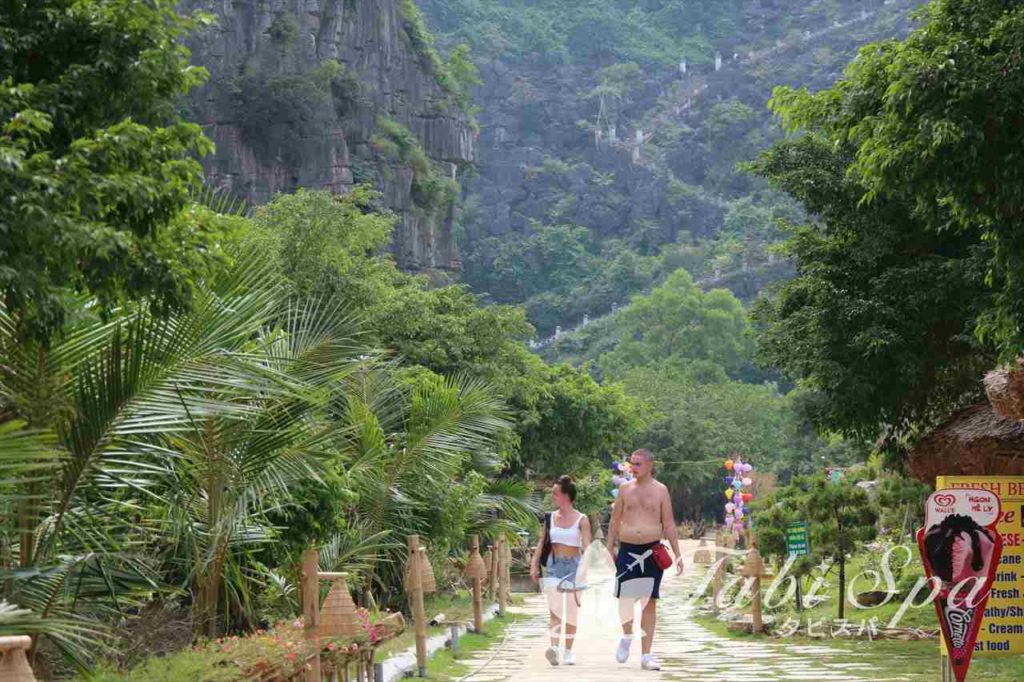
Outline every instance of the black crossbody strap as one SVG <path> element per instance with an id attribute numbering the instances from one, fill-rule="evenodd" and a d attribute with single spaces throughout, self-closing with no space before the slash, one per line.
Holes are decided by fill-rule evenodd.
<path id="1" fill-rule="evenodd" d="M 542 548 L 541 557 L 541 564 L 546 565 L 551 549 L 551 541 L 550 536 L 552 520 L 552 515 L 550 511 L 545 514 L 545 536 Z"/>

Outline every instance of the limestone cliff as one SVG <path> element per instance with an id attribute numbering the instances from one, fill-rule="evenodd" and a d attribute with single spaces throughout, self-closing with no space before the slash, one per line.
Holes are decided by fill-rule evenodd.
<path id="1" fill-rule="evenodd" d="M 473 125 L 449 86 L 445 85 L 441 66 L 410 0 L 185 0 L 184 10 L 204 10 L 217 16 L 217 25 L 201 32 L 190 43 L 194 61 L 210 70 L 209 83 L 192 98 L 192 118 L 202 124 L 218 149 L 205 165 L 210 182 L 252 202 L 264 202 L 276 193 L 307 187 L 344 192 L 356 182 L 372 182 L 382 193 L 384 204 L 399 215 L 394 247 L 398 263 L 406 269 L 457 269 L 459 265 L 452 211 L 459 169 L 475 160 Z"/>

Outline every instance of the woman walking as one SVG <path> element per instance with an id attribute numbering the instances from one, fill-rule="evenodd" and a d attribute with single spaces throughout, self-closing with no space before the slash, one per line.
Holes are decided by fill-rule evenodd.
<path id="1" fill-rule="evenodd" d="M 575 660 L 572 648 L 577 628 L 578 616 L 577 593 L 573 591 L 579 578 L 581 584 L 580 566 L 583 554 L 591 541 L 591 529 L 589 519 L 573 507 L 576 496 L 576 485 L 569 476 L 561 476 L 552 487 L 552 499 L 556 511 L 546 513 L 541 537 L 533 556 L 531 567 L 531 578 L 536 582 L 540 581 L 540 569 L 542 562 L 547 570 L 543 585 L 549 603 L 551 630 L 551 645 L 544 654 L 551 665 L 559 665 L 559 642 L 562 619 L 565 619 L 566 633 L 565 652 L 560 661 L 566 665 L 575 665 Z M 567 611 L 563 614 L 563 603 L 568 603 Z M 566 592 L 570 595 L 563 601 Z"/>

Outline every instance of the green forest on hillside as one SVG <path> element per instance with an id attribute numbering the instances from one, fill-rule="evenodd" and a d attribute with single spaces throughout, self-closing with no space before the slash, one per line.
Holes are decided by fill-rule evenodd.
<path id="1" fill-rule="evenodd" d="M 802 5 L 799 12 L 774 2 L 615 1 L 496 2 L 492 0 L 423 0 L 423 11 L 444 45 L 468 44 L 485 80 L 474 92 L 482 125 L 480 174 L 470 180 L 459 214 L 464 243 L 464 280 L 495 302 L 524 304 L 542 337 L 606 313 L 683 267 L 707 286 L 725 286 L 747 303 L 766 285 L 792 274 L 791 268 L 772 251 L 783 238 L 778 221 L 798 222 L 802 217 L 800 205 L 738 167 L 783 136 L 766 105 L 774 84 L 828 86 L 864 41 L 906 31 L 906 11 L 916 3 L 814 1 Z"/>
<path id="2" fill-rule="evenodd" d="M 321 571 L 345 570 L 362 616 L 407 608 L 404 540 L 419 534 L 450 602 L 463 584 L 467 535 L 515 543 L 537 531 L 553 478 L 570 472 L 580 486 L 579 509 L 601 522 L 612 499 L 611 464 L 639 446 L 652 449 L 681 521 L 721 520 L 723 458 L 738 454 L 780 485 L 762 509 L 768 548 L 781 553 L 781 528 L 802 513 L 814 523 L 820 558 L 839 560 L 886 529 L 902 538 L 927 487 L 906 478 L 910 449 L 960 407 L 986 405 L 981 376 L 1024 352 L 1020 95 L 1024 81 L 1024 9 L 998 0 L 933 0 L 911 24 L 912 0 L 807 3 L 661 0 L 386 0 L 407 66 L 431 92 L 430 111 L 459 133 L 479 132 L 476 168 L 431 156 L 431 128 L 364 105 L 382 83 L 360 82 L 353 67 L 317 52 L 293 3 L 265 22 L 266 43 L 211 85 L 239 116 L 234 134 L 281 165 L 313 153 L 303 125 L 367 133 L 348 162 L 345 191 L 303 186 L 250 206 L 211 181 L 212 133 L 189 116 L 208 75 L 185 41 L 225 17 L 187 13 L 171 0 L 49 0 L 0 9 L 0 382 L 0 634 L 33 634 L 32 662 L 41 677 L 90 676 L 100 665 L 108 679 L 240 679 L 267 660 L 262 647 L 296 629 L 301 552 L 318 549 Z M 403 271 L 393 250 L 402 219 L 380 185 L 404 181 L 427 246 L 458 233 L 463 272 Z M 274 674 L 301 674 L 301 653 L 275 650 Z M 240 659 L 223 648 L 238 635 L 257 644 Z M 825 468 L 847 469 L 846 481 L 826 481 Z M 837 511 L 854 524 L 848 546 Z"/>

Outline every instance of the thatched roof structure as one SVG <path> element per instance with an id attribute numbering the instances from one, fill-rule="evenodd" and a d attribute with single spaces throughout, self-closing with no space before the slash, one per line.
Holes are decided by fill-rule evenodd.
<path id="1" fill-rule="evenodd" d="M 990 403 L 981 403 L 954 412 L 949 418 L 921 440 L 909 453 L 909 466 L 912 477 L 933 486 L 937 475 L 1024 475 L 1024 422 L 1005 418 L 996 413 Z"/>
<path id="2" fill-rule="evenodd" d="M 995 369 L 987 373 L 984 380 L 986 394 L 996 413 L 1007 419 L 1016 420 L 1024 420 L 1024 357 L 1018 359 L 1012 365 Z"/>

